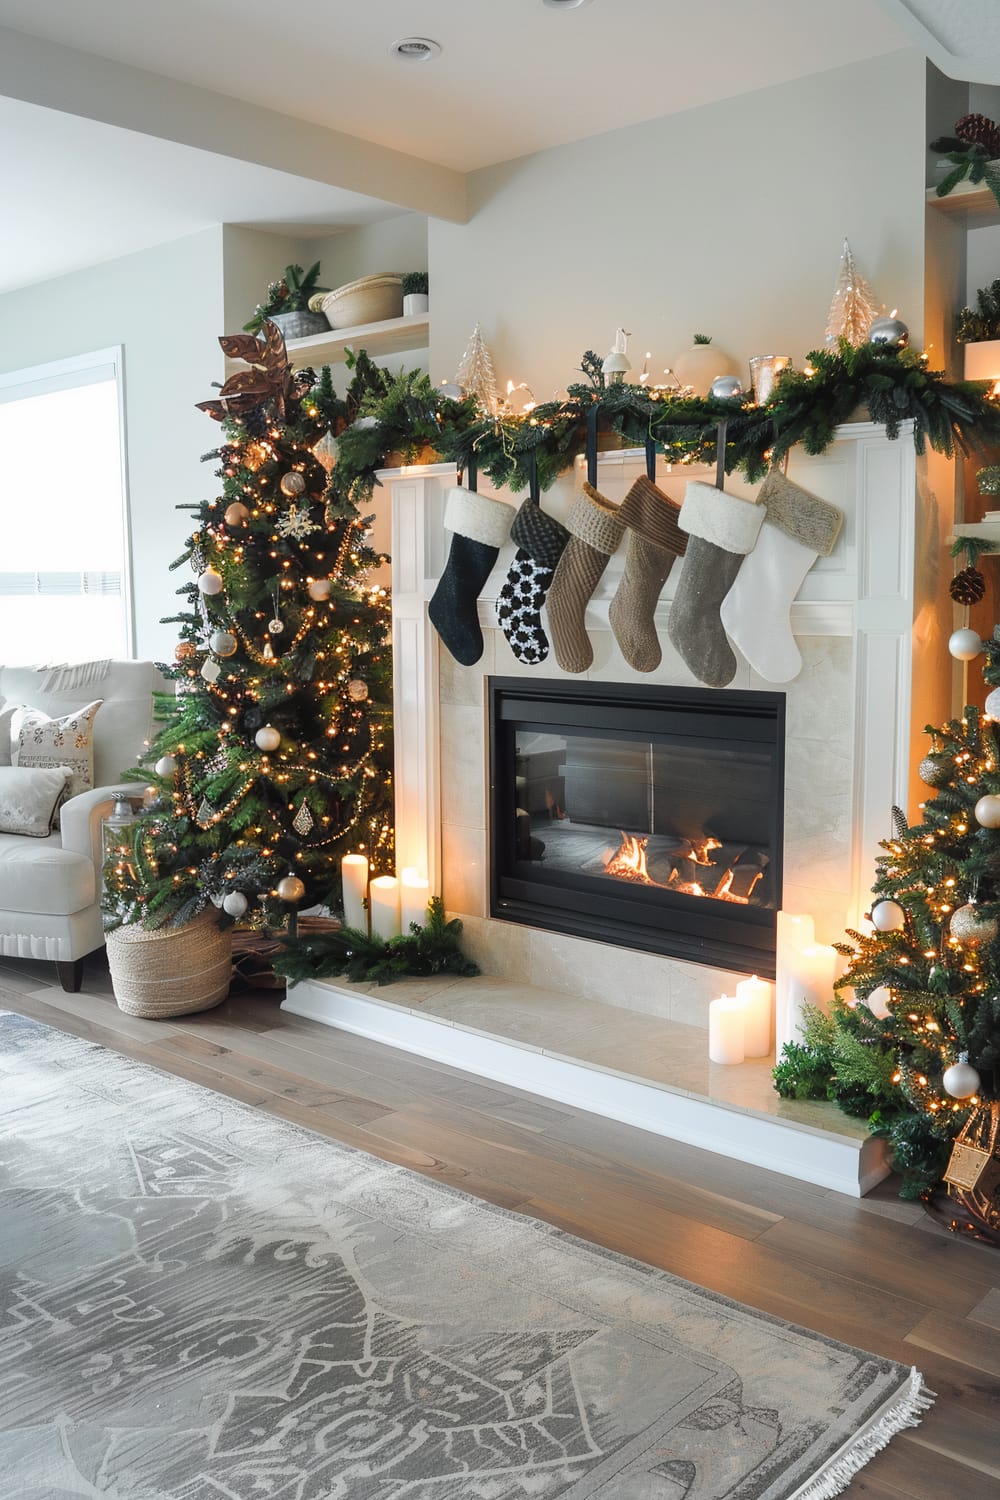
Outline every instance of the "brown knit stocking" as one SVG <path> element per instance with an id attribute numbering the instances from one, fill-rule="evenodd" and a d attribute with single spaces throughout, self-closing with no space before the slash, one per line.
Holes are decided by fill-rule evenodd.
<path id="1" fill-rule="evenodd" d="M 619 510 L 619 517 L 630 530 L 624 571 L 609 609 L 611 627 L 626 662 L 637 672 L 652 672 L 659 666 L 662 655 L 654 624 L 654 614 L 664 584 L 676 557 L 683 555 L 688 539 L 676 523 L 681 508 L 660 490 L 645 474 L 632 485 Z"/>
<path id="2" fill-rule="evenodd" d="M 588 483 L 584 483 L 582 492 L 573 503 L 567 522 L 570 538 L 557 566 L 548 596 L 547 611 L 554 652 L 558 664 L 564 671 L 578 673 L 587 670 L 593 662 L 593 650 L 585 629 L 586 606 L 593 594 L 610 558 L 620 543 L 624 530 L 617 508 Z"/>

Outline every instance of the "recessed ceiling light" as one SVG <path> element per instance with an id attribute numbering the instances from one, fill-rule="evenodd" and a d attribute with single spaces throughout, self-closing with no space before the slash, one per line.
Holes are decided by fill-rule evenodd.
<path id="1" fill-rule="evenodd" d="M 406 37 L 393 44 L 389 49 L 390 54 L 405 61 L 418 62 L 430 60 L 440 55 L 442 51 L 441 45 L 433 40 L 420 37 Z"/>
<path id="2" fill-rule="evenodd" d="M 590 3 L 590 0 L 543 0 L 543 4 L 550 8 L 561 10 L 570 10 Z"/>

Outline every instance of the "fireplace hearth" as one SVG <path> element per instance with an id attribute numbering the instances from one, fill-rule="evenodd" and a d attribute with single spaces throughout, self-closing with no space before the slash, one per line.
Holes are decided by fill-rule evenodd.
<path id="1" fill-rule="evenodd" d="M 491 775 L 490 855 L 492 916 L 715 966 L 774 974 L 775 914 L 781 902 L 784 694 L 516 679 L 490 679 Z"/>

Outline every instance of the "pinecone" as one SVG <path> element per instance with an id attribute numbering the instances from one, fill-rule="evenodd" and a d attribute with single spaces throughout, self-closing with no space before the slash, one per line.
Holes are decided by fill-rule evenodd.
<path id="1" fill-rule="evenodd" d="M 977 603 L 984 597 L 986 590 L 986 583 L 983 575 L 977 568 L 967 567 L 954 576 L 949 586 L 949 592 L 953 601 L 960 605 L 967 606 Z"/>
<path id="2" fill-rule="evenodd" d="M 973 113 L 962 117 L 955 124 L 955 133 L 963 141 L 969 144 L 979 144 L 984 148 L 991 159 L 1000 157 L 1000 127 L 987 117 L 979 113 Z"/>

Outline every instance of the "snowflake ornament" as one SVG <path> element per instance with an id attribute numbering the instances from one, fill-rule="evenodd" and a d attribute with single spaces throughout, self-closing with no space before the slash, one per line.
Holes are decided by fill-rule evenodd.
<path id="1" fill-rule="evenodd" d="M 274 528 L 282 537 L 302 540 L 311 533 L 321 530 L 321 527 L 309 518 L 309 507 L 300 507 L 293 504 L 278 518 Z"/>

